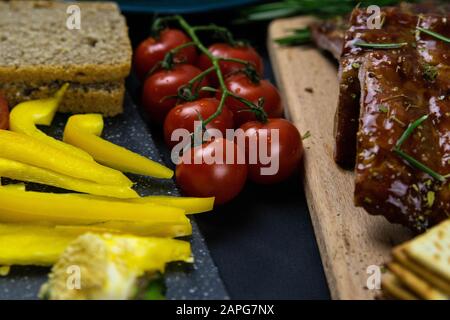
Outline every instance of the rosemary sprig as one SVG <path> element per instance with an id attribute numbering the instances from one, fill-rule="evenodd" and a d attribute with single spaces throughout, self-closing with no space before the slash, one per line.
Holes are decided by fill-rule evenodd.
<path id="1" fill-rule="evenodd" d="M 409 43 L 404 42 L 400 43 L 368 43 L 364 41 L 360 40 L 356 41 L 353 45 L 365 48 L 380 49 L 393 49 L 400 48 L 407 45 Z"/>
<path id="2" fill-rule="evenodd" d="M 428 114 L 421 117 L 410 124 L 409 125 L 397 142 L 395 146 L 396 148 L 400 148 L 402 144 L 406 141 L 416 128 L 421 125 L 424 121 L 428 119 L 429 115 Z"/>
<path id="3" fill-rule="evenodd" d="M 309 28 L 304 28 L 302 29 L 296 29 L 293 34 L 286 36 L 281 38 L 275 39 L 275 42 L 281 45 L 289 46 L 305 44 L 311 42 L 311 32 Z"/>
<path id="4" fill-rule="evenodd" d="M 420 170 L 428 174 L 435 179 L 442 182 L 446 182 L 446 177 L 436 172 L 427 166 L 406 153 L 400 149 L 401 145 L 406 141 L 417 127 L 421 125 L 424 121 L 428 119 L 429 115 L 424 115 L 410 124 L 404 132 L 396 143 L 393 151 L 398 155 L 407 161 L 410 165 L 415 167 Z"/>
<path id="5" fill-rule="evenodd" d="M 432 31 L 431 30 L 420 27 L 416 27 L 417 31 L 418 29 L 419 31 L 434 37 L 447 43 L 450 43 L 450 38 L 447 37 L 436 32 Z"/>
<path id="6" fill-rule="evenodd" d="M 291 16 L 299 14 L 309 14 L 328 17 L 346 14 L 349 12 L 359 4 L 363 7 L 371 5 L 385 6 L 394 5 L 402 1 L 400 0 L 285 0 L 271 3 L 265 3 L 249 7 L 245 9 L 241 10 L 241 17 L 234 22 L 245 23 L 257 21 L 265 21 L 287 16 Z"/>
<path id="7" fill-rule="evenodd" d="M 442 175 L 436 172 L 427 166 L 423 164 L 414 158 L 399 149 L 394 149 L 394 152 L 403 158 L 411 165 L 428 174 L 435 179 L 441 182 L 445 182 L 446 178 Z"/>

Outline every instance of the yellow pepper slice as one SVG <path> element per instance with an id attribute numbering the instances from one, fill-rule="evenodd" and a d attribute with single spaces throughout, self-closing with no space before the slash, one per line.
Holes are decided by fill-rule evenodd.
<path id="1" fill-rule="evenodd" d="M 75 157 L 71 156 L 60 150 L 52 147 L 39 141 L 32 137 L 6 130 L 0 130 L 0 157 L 16 161 L 51 170 L 66 175 L 99 183 L 100 184 L 113 185 L 132 186 L 132 182 L 119 171 L 103 166 L 93 161 L 88 161 Z"/>
<path id="2" fill-rule="evenodd" d="M 159 178 L 171 178 L 173 175 L 173 171 L 166 167 L 158 163 L 115 144 L 105 140 L 100 137 L 103 130 L 103 119 L 101 115 L 97 114 L 86 114 L 82 115 L 75 115 L 70 117 L 65 127 L 63 140 L 68 143 L 77 147 L 89 153 L 94 159 L 103 164 L 121 171 Z"/>
<path id="3" fill-rule="evenodd" d="M 96 195 L 117 198 L 136 198 L 140 196 L 130 187 L 126 186 L 116 186 L 97 184 L 97 183 L 86 180 L 75 178 L 46 169 L 41 168 L 8 159 L 0 158 L 0 176 L 6 177 L 12 179 L 43 184 L 74 191 Z M 15 185 L 8 185 L 12 187 Z"/>
<path id="4" fill-rule="evenodd" d="M 10 270 L 10 266 L 0 266 L 0 276 L 7 276 L 9 274 Z"/>
<path id="5" fill-rule="evenodd" d="M 23 222 L 34 223 L 43 222 L 53 225 L 94 225 L 123 232 L 141 234 L 152 233 L 154 229 L 160 233 L 166 230 L 168 226 L 174 226 L 166 231 L 176 236 L 187 235 L 191 233 L 191 226 L 189 220 L 182 209 L 150 204 L 142 204 L 126 202 L 115 202 L 99 199 L 90 199 L 77 194 L 58 194 L 16 190 L 9 188 L 0 187 L 0 222 Z"/>
<path id="6" fill-rule="evenodd" d="M 144 239 L 151 239 L 151 243 L 147 243 L 148 247 L 142 247 L 142 249 L 157 249 L 154 245 L 158 244 L 159 250 L 165 250 L 170 248 L 160 245 L 177 245 L 164 252 L 165 254 L 170 252 L 180 258 L 180 260 L 189 262 L 191 254 L 189 243 L 170 239 L 144 238 L 127 235 L 119 235 L 111 234 L 103 229 L 97 229 L 93 228 L 72 226 L 69 228 L 64 228 L 42 225 L 14 224 L 6 224 L 0 223 L 0 256 L 0 265 L 32 265 L 49 266 L 55 263 L 71 242 L 81 235 L 87 233 L 94 233 L 98 234 L 103 238 L 119 238 L 126 237 L 132 239 L 137 239 L 138 243 Z M 140 264 L 156 263 L 154 259 L 153 262 L 149 261 L 141 261 Z M 154 254 L 153 259 L 159 256 Z M 128 254 L 138 253 L 134 251 Z M 109 234 L 107 237 L 105 231 Z"/>
<path id="7" fill-rule="evenodd" d="M 215 197 L 202 198 L 190 197 L 160 196 L 146 196 L 144 197 L 129 197 L 128 201 L 136 203 L 146 204 L 146 203 L 150 204 L 159 205 L 178 208 L 184 210 L 186 214 L 194 214 L 207 212 L 213 210 Z M 25 184 L 9 184 L 2 187 L 25 191 Z M 119 200 L 104 198 L 105 197 L 100 198 L 96 196 L 86 195 L 89 198 L 100 199 L 112 201 L 124 201 L 123 199 Z M 2 172 L 1 165 L 4 160 L 0 158 L 0 176 L 2 176 Z M 16 180 L 22 180 L 24 179 L 18 178 Z M 3 176 L 11 178 L 11 177 L 4 175 Z"/>
<path id="8" fill-rule="evenodd" d="M 13 108 L 10 114 L 10 130 L 15 132 L 24 134 L 35 138 L 43 143 L 47 144 L 64 152 L 69 155 L 92 161 L 94 159 L 88 153 L 71 145 L 65 143 L 47 135 L 36 127 L 36 125 L 44 125 L 49 126 L 52 122 L 59 105 L 69 85 L 65 83 L 56 93 L 53 97 L 45 99 L 27 101 L 19 104 Z"/>
<path id="9" fill-rule="evenodd" d="M 206 212 L 212 210 L 214 206 L 214 202 L 215 198 L 213 197 L 204 198 L 186 197 L 162 196 L 145 196 L 147 197 L 136 198 L 128 200 L 137 203 L 151 203 L 159 205 L 174 207 L 179 208 L 185 210 L 185 214 L 193 214 Z"/>
<path id="10" fill-rule="evenodd" d="M 135 222 L 125 221 L 110 221 L 88 224 L 90 225 L 76 225 L 75 228 L 86 228 L 86 231 L 98 231 L 103 230 L 103 232 L 116 233 L 127 233 L 142 236 L 149 236 L 170 238 L 174 238 L 188 236 L 192 234 L 192 227 L 188 219 L 180 222 L 171 222 L 173 221 L 165 222 L 145 222 L 139 221 Z M 58 225 L 57 228 L 64 229 L 69 229 L 75 227 L 71 225 Z"/>
<path id="11" fill-rule="evenodd" d="M 8 188 L 14 190 L 22 191 L 26 191 L 26 187 L 24 183 L 17 183 L 13 184 L 10 184 L 1 186 L 4 188 Z M 1 171 L 0 169 L 0 177 L 2 176 Z M 6 177 L 8 176 L 3 176 Z M 1 163 L 1 159 L 0 161 Z"/>
<path id="12" fill-rule="evenodd" d="M 214 206 L 214 202 L 215 198 L 213 197 L 204 198 L 188 197 L 162 196 L 146 196 L 142 197 L 126 199 L 126 201 L 134 203 L 155 205 L 159 205 L 178 208 L 184 210 L 186 214 L 193 214 L 206 212 L 212 210 Z M 90 199 L 99 199 L 116 202 L 117 201 L 124 201 L 123 199 L 119 199 L 100 197 L 93 195 L 78 195 Z"/>
<path id="13" fill-rule="evenodd" d="M 76 231 L 58 230 L 53 227 L 47 226 L 38 226 L 15 224 L 0 224 L 0 243 L 3 243 L 0 247 L 0 265 L 34 265 L 49 266 L 56 262 L 58 258 L 68 245 L 72 241 L 79 235 Z"/>

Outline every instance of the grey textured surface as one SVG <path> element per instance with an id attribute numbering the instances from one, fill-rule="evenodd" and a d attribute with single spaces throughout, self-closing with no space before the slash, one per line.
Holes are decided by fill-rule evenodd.
<path id="1" fill-rule="evenodd" d="M 228 299 L 228 295 L 206 245 L 203 237 L 200 233 L 195 221 L 192 221 L 193 227 L 193 235 L 188 238 L 191 242 L 195 263 L 191 266 L 184 264 L 172 264 L 168 267 L 166 275 L 167 299 Z M 106 119 L 105 124 L 104 137 L 109 140 L 155 160 L 161 161 L 161 156 L 155 145 L 151 135 L 145 123 L 142 119 L 136 107 L 127 95 L 125 105 L 125 113 L 117 117 Z M 25 267 L 13 267 L 10 274 L 6 277 L 0 277 L 0 299 L 36 299 L 41 284 L 46 281 L 49 268 Z M 172 180 L 158 180 L 134 175 L 130 175 L 131 179 L 137 183 L 136 190 L 142 195 L 180 195 Z M 58 114 L 51 128 L 44 128 L 51 136 L 61 137 L 67 116 Z M 33 184 L 29 184 L 27 188 L 36 190 L 59 191 L 53 188 Z"/>

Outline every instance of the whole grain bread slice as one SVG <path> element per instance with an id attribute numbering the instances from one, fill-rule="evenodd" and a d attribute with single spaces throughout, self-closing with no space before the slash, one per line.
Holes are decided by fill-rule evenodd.
<path id="1" fill-rule="evenodd" d="M 34 1 L 0 1 L 0 83 L 11 82 L 48 82 L 56 80 L 83 83 L 113 82 L 123 80 L 129 73 L 131 66 L 131 60 L 132 50 L 128 35 L 127 25 L 116 4 L 109 2 L 84 2 Z M 79 6 L 81 14 L 81 29 L 68 29 L 67 24 L 68 15 L 67 8 L 73 4 Z"/>
<path id="2" fill-rule="evenodd" d="M 65 113 L 100 113 L 106 116 L 114 116 L 123 112 L 123 102 L 125 91 L 124 80 L 115 82 L 88 84 L 71 83 L 65 94 L 58 110 Z M 0 91 L 5 96 L 11 108 L 23 101 L 46 98 L 52 96 L 61 86 L 64 82 L 55 81 L 47 84 L 40 84 L 35 86 L 23 83 L 10 83 L 4 84 L 0 83 Z"/>

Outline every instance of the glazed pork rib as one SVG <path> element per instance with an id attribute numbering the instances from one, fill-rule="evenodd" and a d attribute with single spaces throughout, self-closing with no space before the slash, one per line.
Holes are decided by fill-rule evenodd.
<path id="1" fill-rule="evenodd" d="M 323 50 L 330 52 L 336 60 L 340 59 L 344 42 L 345 33 L 349 26 L 348 23 L 348 16 L 344 17 L 339 17 L 311 24 L 309 27 L 311 31 L 312 38 L 317 47 Z"/>
<path id="2" fill-rule="evenodd" d="M 360 87 L 358 79 L 358 68 L 365 59 L 366 50 L 355 45 L 355 41 L 363 41 L 373 43 L 390 43 L 409 42 L 414 40 L 416 23 L 419 15 L 435 14 L 444 16 L 450 11 L 450 4 L 440 4 L 436 1 L 426 1 L 425 3 L 417 4 L 402 3 L 397 7 L 391 7 L 383 8 L 381 14 L 384 21 L 380 29 L 369 29 L 367 21 L 372 13 L 367 13 L 365 9 L 354 9 L 347 24 L 351 25 L 344 36 L 342 53 L 339 67 L 340 88 L 339 101 L 335 116 L 335 126 L 334 130 L 335 140 L 334 158 L 336 163 L 345 168 L 353 168 L 355 162 L 356 148 L 356 134 L 358 126 Z M 337 25 L 331 26 L 336 23 L 332 20 L 324 23 L 322 27 L 312 27 L 312 33 L 318 44 L 324 49 L 332 46 L 323 39 L 328 38 L 328 42 L 337 42 L 335 29 L 339 29 Z M 322 33 L 321 39 L 317 33 Z M 346 25 L 345 20 L 341 25 Z"/>
<path id="3" fill-rule="evenodd" d="M 312 40 L 318 48 L 331 53 L 335 59 L 339 61 L 341 57 L 344 44 L 345 33 L 350 28 L 350 14 L 343 17 L 340 16 L 317 22 L 311 24 L 309 27 L 311 31 Z M 450 10 L 450 4 L 445 4 L 439 1 L 428 0 L 421 3 L 411 3 L 401 2 L 398 6 L 402 12 L 406 13 L 415 14 L 438 13 L 444 14 Z"/>
<path id="4" fill-rule="evenodd" d="M 343 51 L 340 63 L 339 72 L 340 84 L 338 105 L 336 110 L 334 131 L 335 137 L 335 141 L 334 158 L 336 163 L 345 168 L 351 168 L 355 165 L 356 151 L 356 133 L 358 129 L 358 124 L 360 101 L 360 84 L 358 80 L 358 76 L 359 68 L 363 63 L 369 50 L 355 44 L 359 42 L 376 43 L 396 43 L 411 42 L 415 39 L 413 31 L 418 17 L 405 12 L 398 8 L 390 7 L 382 9 L 382 14 L 384 21 L 381 29 L 368 29 L 368 20 L 371 14 L 367 13 L 365 9 L 355 9 L 352 13 L 350 19 L 351 26 L 345 35 Z"/>
<path id="5" fill-rule="evenodd" d="M 408 42 L 405 46 L 398 49 L 382 50 L 364 50 L 363 59 L 359 59 L 358 75 L 360 84 L 360 117 L 357 144 L 355 204 L 364 207 L 370 214 L 383 215 L 392 222 L 403 224 L 415 230 L 420 231 L 450 216 L 450 181 L 440 181 L 397 154 L 394 149 L 398 140 L 410 124 L 424 115 L 429 116 L 401 146 L 401 150 L 442 176 L 450 173 L 450 44 L 435 37 L 416 31 L 416 24 L 450 38 L 450 15 L 429 14 L 420 16 L 401 13 L 390 8 L 386 13 L 386 28 L 394 32 L 384 42 Z M 364 33 L 364 39 L 368 42 L 381 42 L 382 37 L 368 38 Z M 362 20 L 361 13 L 355 13 L 356 22 Z M 397 32 L 388 27 L 392 24 L 396 26 Z"/>

